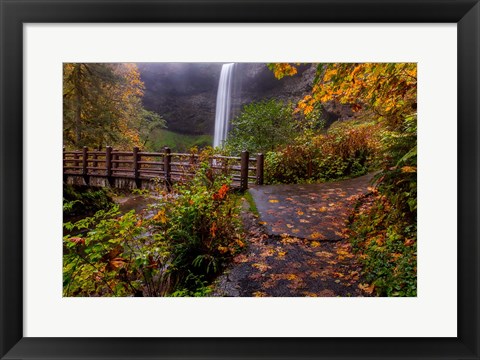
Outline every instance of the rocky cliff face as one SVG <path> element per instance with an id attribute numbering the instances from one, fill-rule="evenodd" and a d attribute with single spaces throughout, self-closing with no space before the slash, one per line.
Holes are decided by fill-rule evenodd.
<path id="1" fill-rule="evenodd" d="M 218 85 L 222 63 L 138 63 L 141 77 L 145 84 L 144 106 L 162 115 L 167 121 L 168 129 L 177 132 L 191 134 L 211 134 L 214 129 L 216 100 Z M 233 108 L 233 115 L 238 114 L 243 106 L 252 101 L 274 98 L 280 99 L 286 102 L 291 101 L 295 103 L 310 91 L 317 66 L 309 64 L 299 66 L 297 75 L 277 80 L 264 63 L 236 63 L 234 72 L 232 104 Z M 349 117 L 349 108 L 338 104 L 327 104 L 325 116 L 329 123 L 341 117 Z"/>
<path id="2" fill-rule="evenodd" d="M 216 93 L 222 64 L 217 63 L 138 63 L 141 78 L 145 84 L 144 107 L 160 114 L 167 120 L 168 129 L 177 132 L 191 134 L 203 134 L 213 132 L 213 126 L 215 114 Z"/>
<path id="3" fill-rule="evenodd" d="M 285 77 L 280 80 L 276 79 L 273 74 L 264 63 L 240 63 L 236 65 L 235 74 L 236 76 L 234 80 L 235 88 L 233 102 L 233 111 L 236 115 L 245 104 L 255 101 L 274 98 L 287 102 L 296 102 L 305 96 L 310 91 L 315 73 L 315 66 L 309 65 L 300 66 L 298 73 L 292 77 Z"/>

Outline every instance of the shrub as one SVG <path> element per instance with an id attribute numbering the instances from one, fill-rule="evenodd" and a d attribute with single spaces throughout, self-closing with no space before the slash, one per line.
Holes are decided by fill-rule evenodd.
<path id="1" fill-rule="evenodd" d="M 293 106 L 273 99 L 257 102 L 253 102 L 244 106 L 241 113 L 237 117 L 232 120 L 232 128 L 228 136 L 225 147 L 233 154 L 237 154 L 244 150 L 254 153 L 264 153 L 268 151 L 273 151 L 277 146 L 291 143 L 294 139 L 297 133 L 296 124 L 293 117 Z"/>
<path id="2" fill-rule="evenodd" d="M 241 239 L 241 223 L 239 215 L 239 205 L 236 197 L 231 195 L 229 180 L 221 175 L 217 176 L 212 180 L 210 167 L 204 163 L 192 182 L 178 186 L 174 192 L 168 196 L 168 200 L 154 207 L 157 212 L 153 219 L 157 236 L 161 234 L 168 240 L 172 247 L 173 259 L 172 263 L 177 271 L 190 276 L 183 276 L 180 281 L 184 287 L 188 288 L 198 280 L 195 276 L 208 280 L 212 279 L 228 262 L 235 253 L 244 245 Z"/>
<path id="3" fill-rule="evenodd" d="M 327 133 L 314 136 L 310 139 L 302 138 L 298 139 L 297 144 L 286 146 L 276 152 L 267 152 L 265 164 L 265 178 L 267 183 L 295 183 L 313 181 L 325 181 L 357 176 L 364 174 L 374 165 L 379 153 L 380 145 L 378 135 L 379 124 L 373 123 L 357 123 L 348 121 L 337 123 L 329 129 Z"/>
<path id="4" fill-rule="evenodd" d="M 376 190 L 372 196 L 370 203 L 364 204 L 353 218 L 350 226 L 352 243 L 355 251 L 359 254 L 363 264 L 363 273 L 366 281 L 373 284 L 379 296 L 416 296 L 417 238 L 416 229 L 416 210 L 414 209 L 404 212 L 405 205 L 399 210 L 387 196 Z"/>
<path id="5" fill-rule="evenodd" d="M 384 169 L 378 176 L 378 183 L 377 187 L 368 200 L 360 203 L 350 225 L 352 242 L 355 250 L 359 253 L 363 262 L 365 279 L 374 285 L 378 295 L 397 296 L 416 296 L 417 290 L 416 270 L 417 266 L 417 169 L 416 146 L 416 117 L 406 117 L 404 123 L 403 133 L 393 132 L 385 132 L 383 138 L 385 149 L 383 160 Z"/>
<path id="6" fill-rule="evenodd" d="M 121 215 L 116 207 L 108 211 L 99 211 L 93 216 L 74 223 L 65 223 L 64 227 L 70 231 L 74 229 L 91 229 L 82 237 L 68 235 L 64 237 L 64 296 L 189 296 L 203 296 L 209 293 L 208 284 L 244 245 L 241 239 L 241 225 L 237 197 L 230 191 L 230 179 L 213 172 L 207 161 L 202 161 L 194 179 L 190 183 L 176 185 L 170 193 L 164 192 L 158 202 L 152 206 L 146 214 L 131 212 Z"/>
<path id="7" fill-rule="evenodd" d="M 146 236 L 146 229 L 142 224 L 142 218 L 132 211 L 121 216 L 117 206 L 108 211 L 99 211 L 93 216 L 79 221 L 74 224 L 69 223 L 63 224 L 68 230 L 90 228 L 91 230 L 83 237 L 64 236 L 64 263 L 63 274 L 64 296 L 124 296 L 130 294 L 136 295 L 145 293 L 153 296 L 156 292 L 151 282 L 161 259 L 166 262 L 168 258 L 168 245 L 149 242 Z"/>
<path id="8" fill-rule="evenodd" d="M 111 196 L 107 189 L 100 188 L 95 189 L 79 186 L 68 185 L 64 184 L 63 189 L 63 212 L 64 218 L 81 215 L 91 215 L 99 210 L 111 208 L 114 204 Z"/>

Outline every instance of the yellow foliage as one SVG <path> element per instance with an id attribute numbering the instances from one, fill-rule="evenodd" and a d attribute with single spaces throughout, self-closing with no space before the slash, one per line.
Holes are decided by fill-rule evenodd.
<path id="1" fill-rule="evenodd" d="M 154 221 L 159 221 L 163 224 L 164 224 L 168 221 L 167 220 L 165 213 L 165 209 L 162 209 L 157 212 L 157 213 L 153 218 Z"/>
<path id="2" fill-rule="evenodd" d="M 353 112 L 361 109 L 363 104 L 367 105 L 379 115 L 385 118 L 394 124 L 398 122 L 399 114 L 410 114 L 416 112 L 417 82 L 417 63 L 330 63 L 317 70 L 318 82 L 314 84 L 311 94 L 306 95 L 297 105 L 297 110 L 307 115 L 313 111 L 316 102 L 324 103 L 332 100 L 336 100 L 343 104 L 351 104 Z M 295 65 L 286 63 L 276 63 L 274 67 L 274 74 L 279 79 L 296 73 Z"/>
<path id="3" fill-rule="evenodd" d="M 221 246 L 218 246 L 217 250 L 218 248 L 218 250 L 221 254 L 225 254 L 229 249 L 227 247 L 223 246 L 219 245 Z"/>

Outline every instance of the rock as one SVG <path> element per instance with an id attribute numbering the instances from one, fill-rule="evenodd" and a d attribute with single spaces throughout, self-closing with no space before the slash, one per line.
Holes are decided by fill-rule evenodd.
<path id="1" fill-rule="evenodd" d="M 159 113 L 167 122 L 168 129 L 179 133 L 196 134 L 205 134 L 212 133 L 215 115 L 216 94 L 222 64 L 218 63 L 139 63 L 138 65 L 142 80 L 145 84 L 145 93 L 143 101 L 145 108 Z"/>

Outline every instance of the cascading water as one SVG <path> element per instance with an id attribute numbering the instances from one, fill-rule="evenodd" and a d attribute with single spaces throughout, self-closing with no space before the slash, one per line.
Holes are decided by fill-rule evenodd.
<path id="1" fill-rule="evenodd" d="M 216 106 L 215 127 L 213 147 L 223 146 L 223 143 L 226 139 L 228 131 L 231 109 L 231 97 L 233 77 L 234 63 L 229 63 L 222 66 L 218 88 Z"/>

